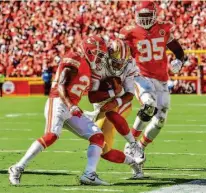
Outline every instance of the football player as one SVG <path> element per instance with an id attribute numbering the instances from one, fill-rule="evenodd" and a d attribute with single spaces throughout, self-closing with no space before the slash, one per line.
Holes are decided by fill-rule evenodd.
<path id="1" fill-rule="evenodd" d="M 106 160 L 116 163 L 122 163 L 130 165 L 134 170 L 137 166 L 138 160 L 133 160 L 130 155 L 126 155 L 121 151 L 112 148 L 116 129 L 129 143 L 132 150 L 131 154 L 135 154 L 136 152 L 137 145 L 133 136 L 125 119 L 128 115 L 131 110 L 131 101 L 134 95 L 134 77 L 138 72 L 136 65 L 131 61 L 130 47 L 121 40 L 118 39 L 111 42 L 108 46 L 108 51 L 109 59 L 97 69 L 97 67 L 94 71 L 92 77 L 92 89 L 89 91 L 88 96 L 91 103 L 94 103 L 94 112 L 87 112 L 87 115 L 94 120 L 97 126 L 102 129 L 104 135 L 105 141 L 105 145 L 101 157 Z M 108 87 L 106 88 L 101 85 L 108 84 Z"/>
<path id="2" fill-rule="evenodd" d="M 87 151 L 88 162 L 84 174 L 80 177 L 80 182 L 84 184 L 99 185 L 110 185 L 100 179 L 99 179 L 96 173 L 96 169 L 104 144 L 104 137 L 102 131 L 91 120 L 84 116 L 83 112 L 78 106 L 78 104 L 81 99 L 83 93 L 90 87 L 91 69 L 99 68 L 97 67 L 102 61 L 105 56 L 99 52 L 100 49 L 107 53 L 107 48 L 105 43 L 100 37 L 94 37 L 94 42 L 87 45 L 88 39 L 86 39 L 82 42 L 88 46 L 85 48 L 83 53 L 75 52 L 76 53 L 71 52 L 65 57 L 63 59 L 57 70 L 55 78 L 52 84 L 51 92 L 45 106 L 45 111 L 44 113 L 46 121 L 45 130 L 45 134 L 34 142 L 33 143 L 19 162 L 9 168 L 9 179 L 12 185 L 18 185 L 20 182 L 21 175 L 30 160 L 37 156 L 41 151 L 50 146 L 59 138 L 64 124 L 66 128 L 81 137 L 88 140 L 90 144 Z"/>
<path id="3" fill-rule="evenodd" d="M 135 18 L 137 25 L 133 26 L 126 26 L 120 30 L 120 37 L 127 41 L 131 48 L 133 57 L 140 71 L 140 76 L 135 76 L 135 94 L 141 105 L 141 107 L 137 114 L 132 130 L 133 135 L 137 138 L 142 132 L 144 128 L 145 130 L 143 135 L 138 143 L 141 149 L 139 159 L 145 160 L 144 150 L 147 146 L 150 143 L 155 139 L 163 127 L 166 119 L 170 103 L 170 97 L 167 84 L 168 78 L 168 67 L 174 73 L 178 73 L 182 67 L 184 60 L 184 53 L 181 46 L 173 36 L 173 24 L 166 22 L 159 22 L 157 19 L 157 7 L 153 1 L 141 1 L 136 4 Z M 166 49 L 169 48 L 174 54 L 176 58 L 171 63 L 169 67 L 167 63 Z M 144 177 L 142 172 L 138 174 L 134 174 L 134 178 Z M 125 152 L 129 152 L 129 144 L 127 144 L 125 148 Z M 140 164 L 140 172 L 142 166 Z"/>

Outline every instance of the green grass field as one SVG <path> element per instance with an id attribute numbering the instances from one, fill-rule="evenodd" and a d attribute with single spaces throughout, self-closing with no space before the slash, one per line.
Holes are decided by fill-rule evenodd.
<path id="1" fill-rule="evenodd" d="M 166 125 L 157 138 L 146 150 L 147 160 L 145 164 L 145 175 L 147 177 L 143 180 L 127 180 L 130 176 L 130 168 L 125 165 L 117 165 L 101 160 L 98 169 L 98 173 L 102 179 L 114 183 L 114 185 L 109 187 L 102 187 L 80 186 L 77 179 L 82 173 L 86 164 L 86 151 L 88 142 L 80 139 L 67 131 L 63 131 L 60 140 L 55 144 L 39 155 L 32 161 L 26 170 L 22 178 L 21 185 L 17 187 L 12 187 L 9 183 L 8 179 L 7 168 L 19 160 L 30 145 L 34 140 L 42 135 L 44 130 L 44 118 L 43 113 L 46 97 L 10 98 L 0 98 L 0 193 L 60 193 L 73 192 L 78 193 L 89 192 L 87 193 L 98 192 L 118 192 L 133 193 L 146 192 L 164 187 L 188 182 L 199 179 L 206 179 L 206 96 L 184 95 L 173 95 L 171 107 Z M 115 143 L 116 148 L 123 149 L 125 142 L 123 138 L 117 133 Z M 132 125 L 137 111 L 138 105 L 134 99 L 133 111 L 128 119 L 129 124 Z M 92 109 L 88 103 L 85 97 L 80 106 L 84 109 Z"/>

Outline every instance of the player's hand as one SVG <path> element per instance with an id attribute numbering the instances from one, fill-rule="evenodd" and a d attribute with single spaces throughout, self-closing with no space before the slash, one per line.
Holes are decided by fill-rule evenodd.
<path id="1" fill-rule="evenodd" d="M 115 93 L 115 95 L 119 94 L 122 90 L 122 85 L 118 83 L 118 82 L 115 78 L 113 81 L 113 89 Z"/>
<path id="2" fill-rule="evenodd" d="M 179 72 L 181 69 L 183 64 L 182 61 L 178 60 L 180 59 L 176 59 L 172 61 L 170 67 L 171 71 L 175 74 L 175 73 L 179 73 Z"/>
<path id="3" fill-rule="evenodd" d="M 114 99 L 104 104 L 100 109 L 101 112 L 107 112 L 112 110 L 117 107 L 118 107 L 118 103 L 116 99 Z"/>
<path id="4" fill-rule="evenodd" d="M 78 106 L 74 105 L 72 106 L 71 106 L 69 110 L 72 116 L 76 116 L 80 118 L 82 116 L 83 112 Z"/>

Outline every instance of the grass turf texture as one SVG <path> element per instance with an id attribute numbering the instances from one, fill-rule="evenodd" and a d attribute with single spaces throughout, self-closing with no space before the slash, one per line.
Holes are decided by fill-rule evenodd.
<path id="1" fill-rule="evenodd" d="M 193 180 L 206 178 L 206 151 L 205 153 L 206 142 L 205 138 L 206 134 L 206 116 L 205 112 L 206 106 L 206 97 L 193 95 L 172 95 L 171 107 L 166 125 L 157 138 L 146 150 L 147 160 L 145 164 L 145 174 L 146 178 L 143 180 L 125 180 L 130 177 L 130 168 L 125 165 L 119 165 L 107 162 L 101 159 L 98 169 L 98 173 L 102 179 L 114 183 L 114 185 L 109 187 L 101 187 L 79 186 L 77 179 L 82 173 L 86 164 L 86 150 L 89 142 L 80 139 L 71 133 L 63 130 L 60 140 L 44 152 L 40 154 L 30 163 L 22 177 L 21 185 L 17 187 L 10 186 L 8 180 L 7 168 L 16 162 L 23 156 L 24 152 L 14 152 L 17 150 L 26 150 L 34 140 L 42 135 L 44 130 L 44 118 L 43 113 L 46 97 L 12 98 L 0 98 L 0 193 L 48 193 L 53 192 L 57 193 L 61 192 L 105 192 L 103 191 L 134 193 L 145 192 L 167 186 L 188 182 Z M 128 118 L 130 126 L 133 124 L 138 107 L 138 103 L 134 99 L 133 104 L 133 111 Z M 114 148 L 123 149 L 125 142 L 123 138 L 117 133 Z M 84 109 L 92 109 L 85 96 L 82 101 L 80 106 Z"/>

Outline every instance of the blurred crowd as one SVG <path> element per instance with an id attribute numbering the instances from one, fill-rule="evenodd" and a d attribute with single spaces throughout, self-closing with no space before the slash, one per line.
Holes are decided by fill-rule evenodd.
<path id="1" fill-rule="evenodd" d="M 126 25 L 135 24 L 134 11 L 135 1 L 113 1 L 109 0 L 101 1 L 97 0 L 83 1 L 35 1 L 6 1 L 0 2 L 0 73 L 4 72 L 8 76 L 20 77 L 25 76 L 31 77 L 36 76 L 41 76 L 45 69 L 51 68 L 55 71 L 63 55 L 67 52 L 76 48 L 80 40 L 85 36 L 96 34 L 100 34 L 106 38 L 113 37 L 118 34 L 119 30 Z M 172 1 L 167 0 L 163 1 L 157 1 L 158 7 L 159 19 L 165 21 L 172 21 L 175 25 L 174 35 L 180 42 L 184 49 L 206 49 L 206 3 L 203 1 Z M 194 55 L 189 55 L 189 59 L 186 64 L 181 73 L 183 75 L 196 75 L 197 71 L 197 57 Z M 206 57 L 202 54 L 202 63 L 206 64 Z"/>

